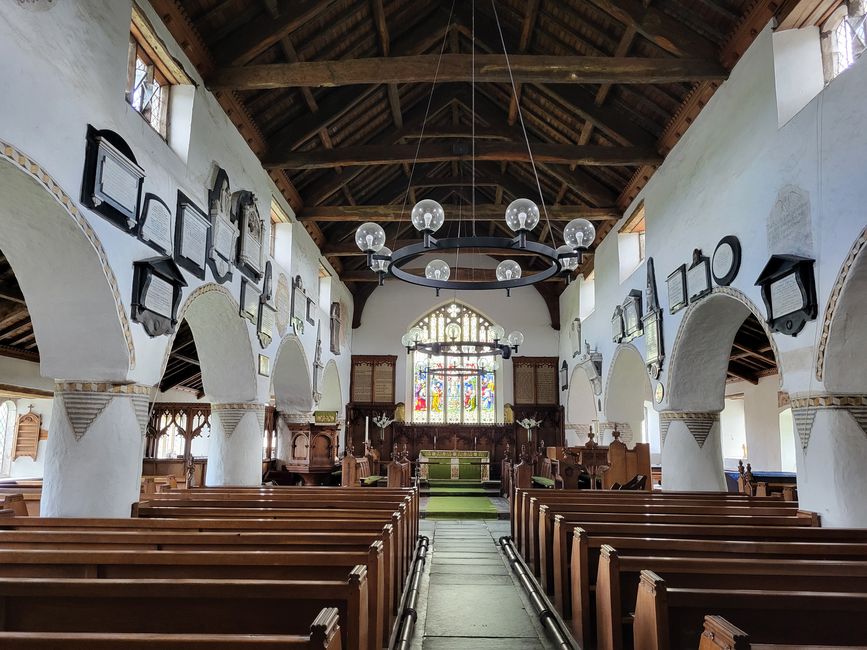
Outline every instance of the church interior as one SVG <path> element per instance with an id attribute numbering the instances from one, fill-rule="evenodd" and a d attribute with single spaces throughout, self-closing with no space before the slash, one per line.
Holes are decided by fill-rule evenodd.
<path id="1" fill-rule="evenodd" d="M 867 189 L 857 161 L 867 146 L 867 0 L 8 0 L 0 7 L 0 455 L 0 648 L 63 650 L 249 649 L 393 650 L 721 650 L 867 647 L 867 324 Z"/>

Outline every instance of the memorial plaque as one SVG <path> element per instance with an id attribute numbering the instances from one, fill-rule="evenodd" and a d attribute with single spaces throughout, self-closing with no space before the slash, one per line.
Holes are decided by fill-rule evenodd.
<path id="1" fill-rule="evenodd" d="M 139 235 L 140 239 L 163 254 L 171 256 L 173 251 L 173 241 L 175 229 L 174 219 L 170 209 L 164 202 L 155 195 L 150 193 L 145 196 L 140 225 Z"/>
<path id="2" fill-rule="evenodd" d="M 201 279 L 205 279 L 205 274 L 207 255 L 208 237 L 210 226 L 210 222 L 206 214 L 196 206 L 183 193 L 179 192 L 178 197 L 178 205 L 176 213 L 176 228 L 175 257 L 178 264 L 190 271 Z"/>
<path id="3" fill-rule="evenodd" d="M 666 281 L 668 296 L 669 310 L 672 315 L 687 305 L 685 265 L 681 265 L 673 273 L 669 275 Z"/>
<path id="4" fill-rule="evenodd" d="M 709 261 L 707 257 L 701 255 L 701 251 L 697 248 L 693 254 L 693 263 L 687 270 L 686 276 L 689 301 L 694 302 L 710 292 L 711 287 Z"/>
<path id="5" fill-rule="evenodd" d="M 514 404 L 535 404 L 535 369 L 533 365 L 515 363 L 513 367 L 514 377 Z"/>
<path id="6" fill-rule="evenodd" d="M 218 168 L 213 187 L 209 190 L 208 201 L 212 240 L 210 248 L 210 264 L 216 280 L 221 283 L 228 281 L 232 278 L 231 269 L 235 255 L 236 243 L 239 231 L 232 214 L 232 203 L 228 175 L 222 168 Z"/>
<path id="7" fill-rule="evenodd" d="M 616 306 L 611 320 L 612 326 L 612 339 L 614 343 L 619 343 L 623 340 L 625 332 L 622 306 Z"/>
<path id="8" fill-rule="evenodd" d="M 173 314 L 173 308 L 174 286 L 167 281 L 155 275 L 150 275 L 147 280 L 143 292 L 143 296 L 142 305 L 147 309 L 166 318 L 172 318 Z"/>
<path id="9" fill-rule="evenodd" d="M 645 336 L 646 340 L 646 361 L 650 363 L 659 359 L 658 326 L 658 320 L 654 315 L 650 315 L 644 323 Z"/>
<path id="10" fill-rule="evenodd" d="M 277 280 L 275 293 L 276 319 L 276 324 L 278 332 L 282 339 L 288 330 L 291 317 L 291 296 L 289 286 L 289 281 L 286 275 L 280 274 Z"/>
<path id="11" fill-rule="evenodd" d="M 373 367 L 373 387 L 374 393 L 373 398 L 373 402 L 392 403 L 394 400 L 394 366 L 389 363 L 376 363 Z"/>
<path id="12" fill-rule="evenodd" d="M 241 290 L 241 316 L 256 325 L 258 316 L 260 299 L 260 294 L 256 286 L 246 279 L 242 279 Z"/>
<path id="13" fill-rule="evenodd" d="M 557 368 L 553 366 L 536 366 L 536 404 L 556 404 L 558 400 L 557 379 Z"/>
<path id="14" fill-rule="evenodd" d="M 126 232 L 131 231 L 137 227 L 142 185 L 145 173 L 136 163 L 130 147 L 118 134 L 108 130 L 100 131 L 89 125 L 87 132 L 87 145 L 81 198 L 83 203 Z"/>
<path id="15" fill-rule="evenodd" d="M 623 329 L 623 341 L 629 341 L 642 335 L 642 324 L 641 320 L 642 314 L 642 304 L 641 306 L 642 295 L 640 291 L 636 290 L 632 290 L 628 298 L 624 301 L 622 309 Z"/>
<path id="16" fill-rule="evenodd" d="M 802 293 L 795 274 L 790 274 L 770 284 L 770 294 L 773 313 L 774 318 L 779 318 L 800 310 L 804 308 L 804 302 Z"/>
<path id="17" fill-rule="evenodd" d="M 259 317 L 257 330 L 257 334 L 262 348 L 267 348 L 272 340 L 275 328 L 276 314 L 272 309 L 263 303 L 259 301 Z"/>
<path id="18" fill-rule="evenodd" d="M 258 354 L 258 371 L 259 375 L 267 377 L 270 376 L 270 359 L 267 355 Z"/>
<path id="19" fill-rule="evenodd" d="M 373 363 L 361 363 L 352 365 L 352 401 L 360 403 L 368 403 L 373 401 Z"/>
<path id="20" fill-rule="evenodd" d="M 238 256 L 239 266 L 244 272 L 258 280 L 263 272 L 264 260 L 264 241 L 265 229 L 264 222 L 259 214 L 256 197 L 252 192 L 242 191 L 237 193 L 235 201 L 240 230 L 240 245 L 238 249 Z"/>

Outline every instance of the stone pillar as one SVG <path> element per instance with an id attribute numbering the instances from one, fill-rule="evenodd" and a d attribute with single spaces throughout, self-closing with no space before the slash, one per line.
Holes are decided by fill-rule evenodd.
<path id="1" fill-rule="evenodd" d="M 664 490 L 689 491 L 725 491 L 726 487 L 723 470 L 720 435 L 720 412 L 701 412 L 661 411 L 660 416 L 660 429 L 663 481 Z"/>
<path id="2" fill-rule="evenodd" d="M 796 456 L 798 480 L 798 497 L 801 508 L 820 513 L 823 527 L 867 527 L 867 470 L 867 394 L 836 394 L 824 393 L 816 395 L 792 395 L 791 403 L 797 436 Z"/>
<path id="3" fill-rule="evenodd" d="M 129 517 L 132 503 L 139 500 L 145 430 L 149 413 L 149 387 L 135 384 L 115 384 L 103 382 L 58 382 L 55 387 L 54 403 L 47 444 L 41 507 L 42 517 Z"/>
<path id="4" fill-rule="evenodd" d="M 232 403 L 228 404 L 212 404 L 210 423 L 211 429 L 207 469 L 206 486 L 252 486 L 261 485 L 265 410 L 267 405 L 258 403 Z"/>

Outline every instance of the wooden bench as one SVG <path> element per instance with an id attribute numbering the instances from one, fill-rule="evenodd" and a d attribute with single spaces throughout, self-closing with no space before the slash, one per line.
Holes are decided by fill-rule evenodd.
<path id="1" fill-rule="evenodd" d="M 602 548 L 596 585 L 596 647 L 600 650 L 620 650 L 625 647 L 632 647 L 632 622 L 641 570 L 648 570 L 664 577 L 667 587 L 793 591 L 829 591 L 853 593 L 867 593 L 867 561 L 812 561 L 797 559 L 757 559 L 734 557 L 725 558 L 693 557 L 685 558 L 638 556 L 621 557 L 613 547 L 605 544 Z"/>
<path id="2" fill-rule="evenodd" d="M 790 592 L 773 590 L 669 588 L 664 579 L 651 571 L 641 571 L 633 630 L 635 650 L 693 650 L 699 645 L 703 629 L 704 617 L 711 612 L 750 632 L 753 641 L 796 645 L 802 649 L 805 644 L 826 645 L 855 645 L 865 643 L 867 594 L 857 593 L 803 591 Z"/>
<path id="3" fill-rule="evenodd" d="M 801 644 L 796 645 L 769 643 L 752 644 L 748 634 L 730 623 L 725 619 L 719 616 L 710 615 L 705 617 L 704 628 L 699 645 L 699 650 L 841 650 L 845 648 L 859 648 L 863 650 L 864 646 L 860 642 L 856 645 L 845 646 L 815 645 L 808 646 Z"/>
<path id="4" fill-rule="evenodd" d="M 372 474 L 370 463 L 368 457 L 355 457 L 348 453 L 341 462 L 341 485 L 344 487 L 351 487 L 374 486 L 381 480 L 387 478 L 383 476 Z"/>
<path id="5" fill-rule="evenodd" d="M 564 596 L 559 591 L 558 607 L 563 615 L 571 618 L 574 637 L 588 644 L 594 637 L 593 623 L 596 619 L 594 608 L 601 553 L 606 544 L 613 546 L 621 557 L 706 558 L 799 559 L 818 560 L 850 560 L 867 561 L 867 541 L 860 543 L 820 543 L 777 541 L 754 541 L 711 539 L 692 539 L 633 537 L 617 537 L 609 535 L 589 536 L 584 530 L 577 528 L 573 548 L 573 558 L 570 566 L 571 584 L 567 583 L 567 592 L 570 608 L 564 612 L 561 608 Z"/>
<path id="6" fill-rule="evenodd" d="M 383 615 L 385 604 L 385 585 L 382 541 L 375 541 L 366 551 L 237 551 L 131 551 L 116 547 L 109 550 L 58 550 L 40 545 L 38 550 L 0 550 L 0 577 L 135 579 L 143 578 L 184 580 L 191 579 L 253 580 L 342 580 L 358 565 L 366 566 L 368 574 L 368 626 L 370 650 L 383 647 L 388 641 L 386 622 L 388 618 Z"/>
<path id="7" fill-rule="evenodd" d="M 310 626 L 324 607 L 336 607 L 340 617 L 341 644 L 352 650 L 368 647 L 367 612 L 367 571 L 359 565 L 343 580 L 291 581 L 267 580 L 184 580 L 148 579 L 0 578 L 0 596 L 3 600 L 4 610 L 0 626 L 3 631 L 24 632 L 87 632 L 185 634 L 274 634 L 309 635 Z"/>

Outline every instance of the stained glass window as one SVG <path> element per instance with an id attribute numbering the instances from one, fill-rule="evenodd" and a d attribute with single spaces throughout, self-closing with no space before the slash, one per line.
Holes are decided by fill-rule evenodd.
<path id="1" fill-rule="evenodd" d="M 497 370 L 487 371 L 495 357 L 476 353 L 475 349 L 444 345 L 442 356 L 432 356 L 415 351 L 411 358 L 412 421 L 424 423 L 449 423 L 454 424 L 495 423 L 497 418 L 496 397 Z M 465 305 L 453 302 L 431 312 L 415 324 L 422 330 L 424 342 L 473 341 L 492 341 L 489 331 L 494 326 L 491 322 Z M 460 327 L 460 335 L 455 340 L 449 337 L 445 329 L 454 323 Z"/>

